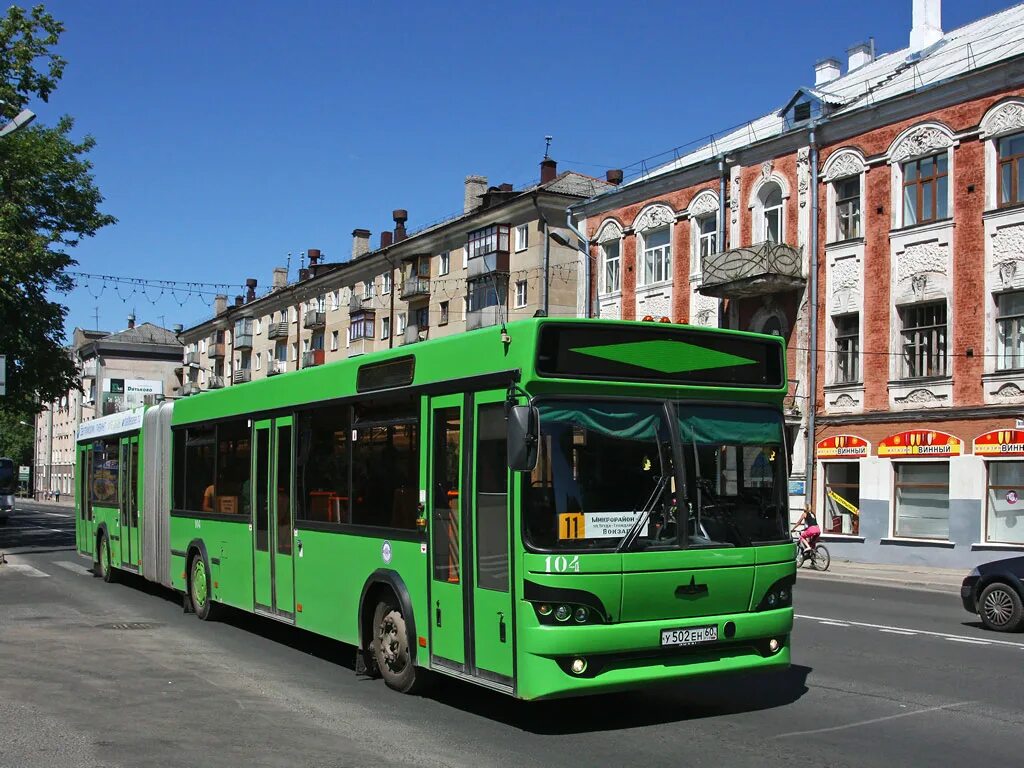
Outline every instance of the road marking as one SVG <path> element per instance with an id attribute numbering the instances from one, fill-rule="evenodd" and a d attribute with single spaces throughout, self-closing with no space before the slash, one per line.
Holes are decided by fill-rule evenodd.
<path id="1" fill-rule="evenodd" d="M 2 532 L 20 531 L 39 531 L 61 533 L 67 533 L 68 531 L 59 529 L 55 529 L 31 524 L 19 526 L 9 527 L 5 526 L 2 530 Z"/>
<path id="2" fill-rule="evenodd" d="M 824 625 L 842 627 L 847 627 L 851 625 L 843 622 L 831 621 L 819 621 L 819 623 Z"/>
<path id="3" fill-rule="evenodd" d="M 954 703 L 932 707 L 866 720 L 831 727 L 787 733 L 774 737 L 776 739 L 799 736 L 803 736 L 830 732 L 889 721 L 900 718 L 934 712 L 972 704 L 972 701 L 963 701 Z"/>
<path id="4" fill-rule="evenodd" d="M 950 639 L 959 638 L 970 641 L 979 640 L 975 638 L 947 633 L 914 629 L 852 621 L 848 621 L 844 623 L 854 626 L 880 630 L 894 630 Z M 981 641 L 991 645 L 1000 645 L 1024 649 L 1024 643 L 993 639 L 986 639 Z M 837 620 L 830 618 L 796 614 L 796 618 L 813 620 L 822 623 Z"/>
<path id="5" fill-rule="evenodd" d="M 21 573 L 27 576 L 37 578 L 45 578 L 50 576 L 50 575 L 27 564 L 21 563 L 8 563 L 0 568 L 0 574 L 5 571 Z"/>
<path id="6" fill-rule="evenodd" d="M 904 630 L 886 629 L 881 629 L 880 632 L 885 633 L 900 635 L 909 636 L 913 636 L 918 633 L 915 631 Z"/>
<path id="7" fill-rule="evenodd" d="M 991 641 L 983 640 L 973 639 L 962 637 L 946 637 L 947 640 L 954 642 L 964 643 L 968 644 L 989 645 Z"/>
<path id="8" fill-rule="evenodd" d="M 71 515 L 51 512 L 43 512 L 42 514 L 64 518 L 69 518 L 73 516 Z"/>
<path id="9" fill-rule="evenodd" d="M 63 568 L 79 575 L 93 575 L 93 571 L 89 568 L 86 567 L 81 563 L 66 561 L 56 561 L 52 564 Z"/>

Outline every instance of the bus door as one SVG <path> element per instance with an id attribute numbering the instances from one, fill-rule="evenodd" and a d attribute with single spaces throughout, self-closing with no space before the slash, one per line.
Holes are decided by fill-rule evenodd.
<path id="1" fill-rule="evenodd" d="M 290 620 L 294 620 L 294 583 L 293 560 L 294 524 L 292 509 L 292 416 L 258 421 L 254 424 L 252 481 L 250 489 L 254 536 L 254 599 L 257 610 Z"/>
<path id="2" fill-rule="evenodd" d="M 428 475 L 430 484 L 427 496 L 430 532 L 430 566 L 431 572 L 429 618 L 432 662 L 465 670 L 466 648 L 470 641 L 465 631 L 463 584 L 463 493 L 463 394 L 431 398 L 429 409 L 430 434 Z"/>
<path id="3" fill-rule="evenodd" d="M 510 517 L 508 499 L 507 424 L 505 414 L 505 396 L 503 392 L 479 393 L 473 397 L 473 449 L 466 454 L 472 457 L 471 494 L 468 500 L 472 512 L 473 556 L 475 567 L 472 590 L 473 644 L 473 671 L 478 675 L 510 683 L 513 676 L 513 632 L 512 595 L 510 583 Z"/>
<path id="4" fill-rule="evenodd" d="M 139 437 L 135 436 L 121 438 L 120 444 L 121 490 L 119 502 L 120 516 L 120 550 L 122 565 L 137 569 L 139 558 L 138 464 L 139 456 Z"/>
<path id="5" fill-rule="evenodd" d="M 78 447 L 79 454 L 77 486 L 77 510 L 78 516 L 76 528 L 78 551 L 84 554 L 93 554 L 93 540 L 90 478 L 92 474 L 93 454 L 91 445 L 85 444 Z"/>

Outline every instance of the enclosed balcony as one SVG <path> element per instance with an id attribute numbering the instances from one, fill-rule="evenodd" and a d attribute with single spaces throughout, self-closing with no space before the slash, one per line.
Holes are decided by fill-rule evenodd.
<path id="1" fill-rule="evenodd" d="M 304 314 L 304 321 L 303 325 L 305 329 L 318 329 L 324 327 L 326 322 L 326 314 L 324 311 L 310 310 Z"/>
<path id="2" fill-rule="evenodd" d="M 234 337 L 234 344 L 233 342 L 234 349 L 239 351 L 252 349 L 253 343 L 253 339 L 252 334 L 239 334 Z"/>
<path id="3" fill-rule="evenodd" d="M 509 273 L 509 247 L 510 225 L 506 224 L 489 226 L 469 233 L 467 237 L 467 277 L 471 279 L 477 277 L 497 273 Z"/>
<path id="4" fill-rule="evenodd" d="M 279 339 L 287 339 L 288 335 L 288 323 L 284 321 L 269 323 L 267 327 L 268 339 L 272 340 Z"/>
<path id="5" fill-rule="evenodd" d="M 730 299 L 752 297 L 802 289 L 806 281 L 802 271 L 802 249 L 783 243 L 768 241 L 749 246 L 731 249 L 706 256 L 702 260 L 702 283 L 698 290 L 704 295 Z"/>

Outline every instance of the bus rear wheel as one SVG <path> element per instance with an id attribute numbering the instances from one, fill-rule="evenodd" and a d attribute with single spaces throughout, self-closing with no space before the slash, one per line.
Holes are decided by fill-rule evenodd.
<path id="1" fill-rule="evenodd" d="M 198 618 L 204 621 L 215 620 L 219 615 L 219 605 L 214 603 L 210 590 L 210 572 L 205 558 L 201 552 L 196 552 L 193 556 L 189 571 L 189 595 L 193 609 Z"/>
<path id="2" fill-rule="evenodd" d="M 388 687 L 403 693 L 414 693 L 423 688 L 426 671 L 416 668 L 413 662 L 409 636 L 405 619 L 399 606 L 391 599 L 385 598 L 378 603 L 374 612 L 372 646 L 373 656 L 380 673 Z"/>
<path id="3" fill-rule="evenodd" d="M 110 547 L 108 536 L 104 532 L 99 538 L 97 546 L 97 567 L 98 573 L 107 584 L 116 581 L 116 573 L 111 563 Z"/>

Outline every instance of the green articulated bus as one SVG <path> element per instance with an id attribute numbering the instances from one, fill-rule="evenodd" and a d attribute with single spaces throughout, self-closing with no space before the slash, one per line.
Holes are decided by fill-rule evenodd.
<path id="1" fill-rule="evenodd" d="M 418 688 L 430 670 L 529 700 L 633 688 L 691 676 L 786 667 L 789 663 L 795 559 L 787 523 L 787 452 L 781 409 L 787 386 L 783 343 L 778 337 L 648 322 L 535 318 L 375 353 L 86 422 L 78 435 L 77 545 L 108 581 L 127 570 L 180 592 L 201 619 L 212 619 L 228 605 L 356 646 L 357 667 L 403 692 Z"/>

